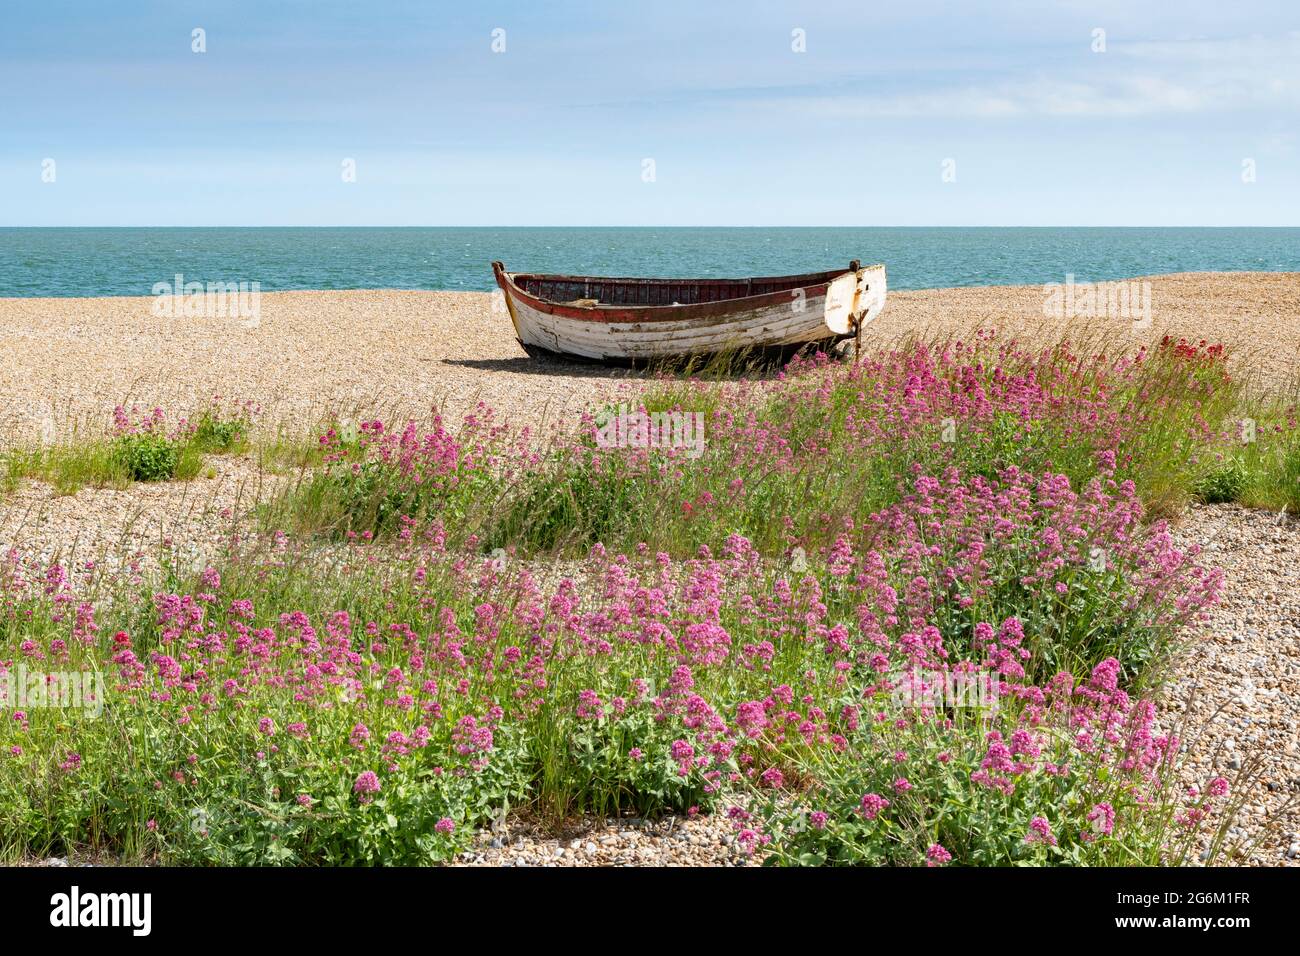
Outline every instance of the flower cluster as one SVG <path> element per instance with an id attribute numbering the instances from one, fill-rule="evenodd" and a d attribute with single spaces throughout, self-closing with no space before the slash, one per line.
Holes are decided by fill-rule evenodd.
<path id="1" fill-rule="evenodd" d="M 110 602 L 79 594 L 80 569 L 34 564 L 13 552 L 0 565 L 0 674 L 22 659 L 102 671 L 111 685 L 103 721 L 40 710 L 0 725 L 0 801 L 23 821 L 33 846 L 78 837 L 136 845 L 139 820 L 154 821 L 148 839 L 176 859 L 211 862 L 423 862 L 444 858 L 477 827 L 522 804 L 552 815 L 729 809 L 740 845 L 777 860 L 925 865 L 1159 860 L 1227 803 L 1228 781 L 1215 778 L 1191 796 L 1167 784 L 1179 747 L 1138 687 L 1174 635 L 1216 599 L 1221 580 L 1145 514 L 1137 472 L 1142 416 L 1129 401 L 1155 362 L 1172 385 L 1154 399 L 1201 407 L 1221 363 L 1205 348 L 1165 345 L 1153 356 L 1101 362 L 1059 350 L 1041 357 L 983 341 L 938 351 L 921 348 L 844 368 L 815 362 L 772 381 L 735 383 L 710 414 L 709 452 L 694 462 L 644 449 L 604 449 L 582 439 L 539 458 L 479 407 L 454 433 L 438 418 L 429 430 L 370 421 L 325 433 L 316 503 L 333 503 L 350 532 L 325 559 L 310 539 L 235 540 L 226 555 L 153 593 L 123 587 Z M 556 572 L 481 554 L 481 534 L 511 546 L 590 544 L 586 559 Z M 118 411 L 123 436 L 163 427 Z"/>

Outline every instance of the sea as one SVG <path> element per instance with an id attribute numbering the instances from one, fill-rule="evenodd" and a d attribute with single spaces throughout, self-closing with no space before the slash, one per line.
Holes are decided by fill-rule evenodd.
<path id="1" fill-rule="evenodd" d="M 738 277 L 790 274 L 834 269 L 858 258 L 864 264 L 885 263 L 890 289 L 1066 282 L 1093 282 L 1183 271 L 1300 271 L 1300 228 L 1056 228 L 802 227 L 798 228 L 496 227 L 216 227 L 208 228 L 0 228 L 0 297 L 151 296 L 159 283 L 189 282 L 258 283 L 261 291 L 304 289 L 410 289 L 480 291 L 493 289 L 491 260 L 501 259 L 510 271 L 619 276 Z"/>

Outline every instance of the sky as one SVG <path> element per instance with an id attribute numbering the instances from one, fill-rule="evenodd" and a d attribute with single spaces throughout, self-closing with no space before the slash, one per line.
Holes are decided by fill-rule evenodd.
<path id="1" fill-rule="evenodd" d="M 0 0 L 0 226 L 292 225 L 1109 225 L 1300 226 L 1300 5 L 1296 1 L 950 2 L 664 0 L 599 2 L 354 0 Z"/>

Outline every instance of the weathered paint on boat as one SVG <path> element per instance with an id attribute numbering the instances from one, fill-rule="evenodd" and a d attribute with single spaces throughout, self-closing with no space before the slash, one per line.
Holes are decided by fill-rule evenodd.
<path id="1" fill-rule="evenodd" d="M 845 271 L 744 279 L 668 279 L 616 278 L 508 273 L 501 262 L 493 262 L 494 273 L 520 342 L 525 346 L 600 361 L 641 361 L 746 349 L 788 347 L 841 340 L 855 335 L 879 314 L 885 305 L 886 285 L 884 265 L 861 268 L 856 261 Z"/>

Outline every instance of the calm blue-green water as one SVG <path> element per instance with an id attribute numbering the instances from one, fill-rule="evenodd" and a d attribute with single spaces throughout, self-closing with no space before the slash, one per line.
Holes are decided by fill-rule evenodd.
<path id="1" fill-rule="evenodd" d="M 492 288 L 491 260 L 500 258 L 512 270 L 636 276 L 739 276 L 785 274 L 834 268 L 854 259 L 887 264 L 891 289 L 1058 282 L 1071 273 L 1081 282 L 1181 271 L 1300 271 L 1300 228 L 796 228 L 0 228 L 0 297 L 150 295 L 155 282 L 171 282 L 178 272 L 188 281 L 260 282 L 262 290 L 377 288 L 484 290 Z"/>

